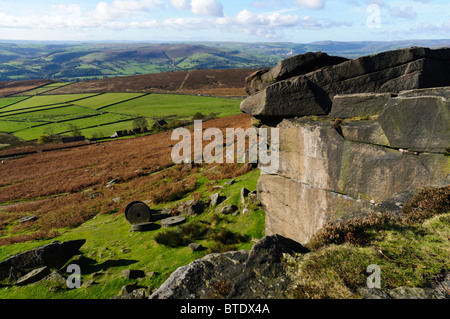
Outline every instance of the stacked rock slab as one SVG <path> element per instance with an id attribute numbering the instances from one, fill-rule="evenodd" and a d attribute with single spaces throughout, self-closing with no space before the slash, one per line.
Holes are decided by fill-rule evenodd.
<path id="1" fill-rule="evenodd" d="M 414 48 L 389 51 L 369 56 L 362 57 L 319 69 L 305 74 L 297 69 L 297 76 L 290 77 L 272 84 L 272 80 L 255 87 L 254 82 L 262 76 L 257 73 L 247 79 L 247 90 L 253 94 L 241 103 L 241 110 L 255 117 L 289 117 L 315 115 L 326 115 L 330 113 L 333 97 L 338 94 L 369 93 L 394 93 L 404 90 L 445 86 L 450 84 L 450 48 L 433 50 L 426 48 L 416 47 Z M 266 72 L 271 73 L 277 70 L 277 66 Z M 270 78 L 278 78 L 273 74 Z M 254 87 L 262 89 L 257 91 Z"/>
<path id="2" fill-rule="evenodd" d="M 242 103 L 242 110 L 269 123 L 267 116 L 278 117 L 279 141 L 279 171 L 275 174 L 266 174 L 262 167 L 262 174 L 258 182 L 258 196 L 266 211 L 266 235 L 279 234 L 305 244 L 327 223 L 340 219 L 368 214 L 371 210 L 379 210 L 386 203 L 394 202 L 400 206 L 410 199 L 419 189 L 426 187 L 442 187 L 450 184 L 448 151 L 450 147 L 449 123 L 450 93 L 450 49 L 431 50 L 421 47 L 387 52 L 345 62 L 275 83 L 250 97 Z"/>

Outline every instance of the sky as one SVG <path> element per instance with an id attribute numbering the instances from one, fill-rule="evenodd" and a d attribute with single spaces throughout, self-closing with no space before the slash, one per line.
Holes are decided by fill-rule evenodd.
<path id="1" fill-rule="evenodd" d="M 142 42 L 157 41 L 226 41 L 249 42 L 283 42 L 306 43 L 318 41 L 388 41 L 418 39 L 450 39 L 450 0 L 264 0 L 81 0 L 77 1 L 69 0 L 0 0 L 0 40 L 79 41 L 138 41 Z"/>

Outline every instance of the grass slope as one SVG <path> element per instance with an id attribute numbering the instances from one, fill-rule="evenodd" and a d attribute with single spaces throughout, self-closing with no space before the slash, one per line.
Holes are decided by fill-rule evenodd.
<path id="1" fill-rule="evenodd" d="M 61 236 L 48 240 L 40 240 L 4 246 L 0 246 L 0 255 L 5 257 L 49 243 L 53 240 L 58 240 L 62 241 L 83 238 L 87 240 L 81 251 L 84 255 L 83 259 L 72 262 L 80 264 L 82 271 L 82 282 L 86 284 L 82 288 L 70 290 L 65 287 L 50 290 L 48 283 L 35 284 L 22 287 L 11 287 L 0 289 L 0 299 L 49 299 L 53 298 L 100 299 L 107 299 L 118 295 L 122 286 L 136 282 L 136 280 L 128 280 L 121 277 L 122 269 L 137 269 L 155 273 L 152 277 L 148 276 L 144 279 L 137 282 L 141 286 L 153 290 L 160 286 L 176 268 L 187 264 L 213 251 L 236 249 L 250 249 L 253 244 L 251 240 L 261 238 L 264 234 L 264 213 L 256 207 L 243 215 L 219 217 L 212 207 L 201 215 L 194 217 L 188 217 L 188 223 L 200 223 L 216 233 L 222 230 L 228 230 L 248 238 L 233 245 L 222 245 L 207 237 L 195 241 L 205 246 L 208 250 L 193 252 L 186 246 L 173 248 L 157 243 L 155 237 L 170 230 L 163 228 L 147 232 L 131 232 L 129 224 L 124 217 L 123 212 L 99 215 L 76 228 L 65 230 Z M 231 185 L 225 185 L 222 194 L 228 197 L 227 203 L 239 205 L 239 192 L 241 188 L 255 189 L 259 173 L 257 169 L 235 178 L 235 183 Z M 204 198 L 208 197 L 210 192 L 203 191 L 208 178 L 204 178 L 197 186 L 196 192 L 201 191 Z M 189 195 L 177 201 L 193 198 Z M 223 185 L 228 179 L 216 182 Z M 174 203 L 170 202 L 164 205 L 172 207 Z"/>

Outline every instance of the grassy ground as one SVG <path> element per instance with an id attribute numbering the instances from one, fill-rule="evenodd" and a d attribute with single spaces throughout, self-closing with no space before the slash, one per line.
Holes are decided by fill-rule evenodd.
<path id="1" fill-rule="evenodd" d="M 147 232 L 131 232 L 129 223 L 125 219 L 123 212 L 99 215 L 76 228 L 63 230 L 61 236 L 48 240 L 40 240 L 4 246 L 0 246 L 0 255 L 4 257 L 28 250 L 48 243 L 54 240 L 62 241 L 85 238 L 87 243 L 81 248 L 84 258 L 74 262 L 80 265 L 82 272 L 82 288 L 69 290 L 68 288 L 52 288 L 47 284 L 42 283 L 20 287 L 6 287 L 0 288 L 0 298 L 28 299 L 67 298 L 84 299 L 88 298 L 103 299 L 118 295 L 123 285 L 137 282 L 141 286 L 147 288 L 151 291 L 161 285 L 175 269 L 205 255 L 213 251 L 235 249 L 250 249 L 253 244 L 252 239 L 264 237 L 264 214 L 258 207 L 253 207 L 248 213 L 231 216 L 221 216 L 214 212 L 215 208 L 210 208 L 201 215 L 194 217 L 188 217 L 187 223 L 197 222 L 211 229 L 213 233 L 225 229 L 241 235 L 246 240 L 230 245 L 222 245 L 211 239 L 210 235 L 196 241 L 204 246 L 206 250 L 198 252 L 193 252 L 186 246 L 173 248 L 156 243 L 155 236 L 170 230 L 165 228 Z M 255 189 L 257 180 L 259 176 L 259 170 L 254 170 L 235 178 L 235 183 L 231 185 L 225 185 L 229 179 L 219 180 L 215 183 L 225 186 L 221 193 L 228 197 L 227 203 L 242 206 L 239 202 L 239 192 L 241 188 Z M 137 269 L 155 273 L 152 277 L 148 276 L 140 281 L 124 279 L 120 276 L 123 269 Z M 193 193 L 201 193 L 205 199 L 213 192 L 207 190 L 207 178 L 200 173 L 196 189 Z M 177 201 L 193 199 L 191 194 Z M 176 202 L 169 202 L 159 206 L 173 206 Z"/>
<path id="2" fill-rule="evenodd" d="M 381 289 L 386 290 L 402 286 L 413 287 L 426 287 L 437 284 L 450 270 L 450 217 L 448 197 L 450 191 L 447 187 L 438 191 L 432 190 L 427 190 L 417 196 L 420 199 L 416 202 L 413 213 L 404 208 L 402 220 L 391 218 L 387 215 L 380 217 L 372 217 L 366 222 L 355 220 L 339 226 L 326 228 L 322 233 L 318 234 L 312 246 L 314 252 L 289 259 L 288 263 L 292 266 L 291 270 L 295 279 L 295 287 L 292 291 L 292 298 L 332 299 L 353 298 L 360 298 L 357 288 L 366 287 L 369 274 L 365 271 L 370 264 L 378 265 L 381 270 Z M 431 195 L 420 198 L 426 192 Z M 421 205 L 424 201 L 428 201 L 428 205 Z"/>

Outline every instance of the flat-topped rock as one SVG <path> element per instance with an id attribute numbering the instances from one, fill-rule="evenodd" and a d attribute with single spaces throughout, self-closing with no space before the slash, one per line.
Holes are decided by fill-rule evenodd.
<path id="1" fill-rule="evenodd" d="M 335 96 L 332 101 L 332 108 L 330 114 L 330 118 L 341 118 L 341 119 L 357 117 L 368 117 L 380 114 L 383 110 L 385 105 L 390 98 L 396 95 L 389 93 L 358 93 L 356 94 L 347 94 L 343 95 L 339 94 Z"/>
<path id="2" fill-rule="evenodd" d="M 450 95 L 450 86 L 439 90 L 413 91 L 404 92 L 397 97 L 389 99 L 378 119 L 391 147 L 407 149 L 415 151 L 438 152 L 442 153 L 450 148 L 450 99 L 446 98 Z"/>

